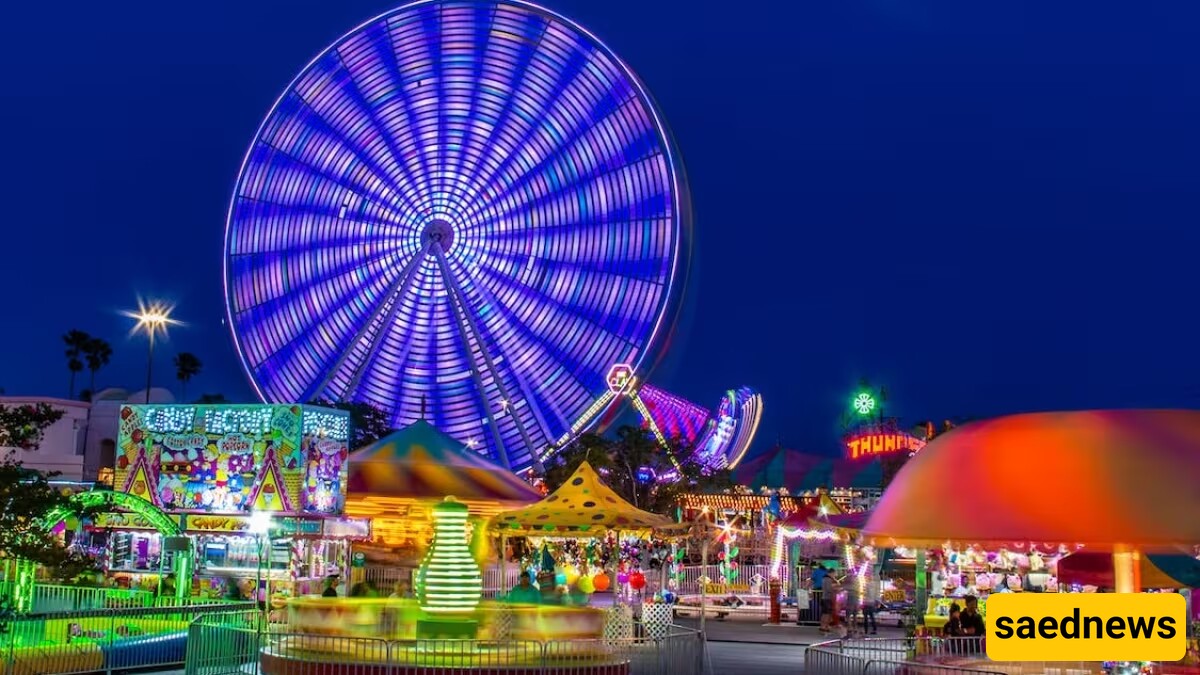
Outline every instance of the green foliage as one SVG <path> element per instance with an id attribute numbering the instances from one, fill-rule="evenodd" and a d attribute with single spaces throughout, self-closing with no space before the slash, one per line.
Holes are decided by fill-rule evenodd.
<path id="1" fill-rule="evenodd" d="M 11 406 L 0 405 L 0 447 L 13 448 L 24 450 L 37 450 L 46 428 L 58 421 L 64 416 L 64 411 L 45 403 Z"/>
<path id="2" fill-rule="evenodd" d="M 92 515 L 92 510 L 80 508 L 70 500 L 70 494 L 49 483 L 58 473 L 45 473 L 23 467 L 15 451 L 9 451 L 0 462 L 0 558 L 23 558 L 48 567 L 57 577 L 65 573 L 75 577 L 88 565 L 85 555 L 68 551 L 58 539 L 47 534 L 42 519 L 53 509 L 63 509 L 79 517 Z M 45 404 L 31 404 L 11 407 L 0 405 L 0 446 L 36 451 L 46 428 L 63 418 L 64 412 Z"/>
<path id="3" fill-rule="evenodd" d="M 83 357 L 89 342 L 93 339 L 88 333 L 73 328 L 61 337 L 66 347 L 65 354 L 67 359 L 70 376 L 69 397 L 74 399 L 75 391 L 75 376 L 84 369 Z"/>
<path id="4" fill-rule="evenodd" d="M 90 376 L 89 394 L 94 395 L 95 391 L 95 377 L 98 370 L 109 363 L 113 352 L 111 345 L 101 338 L 91 337 L 83 344 L 83 353 Z"/>
<path id="5" fill-rule="evenodd" d="M 390 434 L 395 431 L 387 413 L 381 409 L 368 403 L 352 401 L 338 401 L 334 402 L 320 399 L 311 402 L 312 405 L 348 411 L 350 418 L 351 430 L 350 449 L 355 450 L 370 444 L 381 438 Z"/>
<path id="6" fill-rule="evenodd" d="M 712 470 L 690 458 L 692 449 L 679 439 L 671 439 L 668 449 L 663 449 L 650 431 L 635 426 L 621 426 L 611 438 L 592 433 L 585 434 L 555 455 L 546 463 L 544 479 L 548 488 L 553 491 L 563 484 L 585 459 L 600 473 L 606 484 L 636 508 L 669 516 L 679 497 L 686 493 L 702 493 L 719 491 L 734 485 L 729 470 Z M 646 467 L 658 475 L 677 472 L 680 478 L 670 481 L 638 481 L 638 471 Z M 687 457 L 677 469 L 671 461 L 672 457 Z"/>

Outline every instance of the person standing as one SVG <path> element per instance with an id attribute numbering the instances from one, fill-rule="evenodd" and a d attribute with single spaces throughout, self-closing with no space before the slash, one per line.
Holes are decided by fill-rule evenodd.
<path id="1" fill-rule="evenodd" d="M 876 569 L 870 569 L 866 574 L 863 604 L 863 625 L 864 631 L 872 635 L 877 634 L 877 621 L 876 616 L 881 600 L 880 578 Z"/>
<path id="2" fill-rule="evenodd" d="M 974 595 L 967 595 L 964 599 L 966 606 L 961 615 L 960 619 L 963 636 L 972 638 L 966 646 L 969 652 L 976 653 L 981 652 L 982 640 L 986 633 L 984 620 L 978 609 L 978 598 Z"/>

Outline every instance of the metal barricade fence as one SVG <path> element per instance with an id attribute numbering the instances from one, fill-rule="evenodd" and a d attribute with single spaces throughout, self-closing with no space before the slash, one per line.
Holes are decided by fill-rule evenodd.
<path id="1" fill-rule="evenodd" d="M 184 663 L 190 622 L 196 617 L 215 608 L 211 605 L 187 607 L 100 609 L 23 615 L 7 621 L 3 641 L 3 656 L 7 675 L 32 675 L 107 672 L 180 665 Z"/>
<path id="2" fill-rule="evenodd" d="M 259 670 L 262 637 L 259 632 L 260 611 L 255 610 L 224 610 L 199 615 L 189 626 L 185 665 L 186 675 L 220 675 L 237 674 L 255 675 Z"/>
<path id="3" fill-rule="evenodd" d="M 534 675 L 565 675 L 586 667 L 592 672 L 605 672 L 605 667 L 630 675 L 705 675 L 708 671 L 706 643 L 699 632 L 673 626 L 664 637 L 653 639 L 630 638 L 574 640 L 389 640 L 343 636 L 290 633 L 259 633 L 248 623 L 221 619 L 235 613 L 219 612 L 198 617 L 189 628 L 185 675 L 256 675 L 261 672 L 287 672 L 291 675 L 326 675 L 333 666 L 353 666 L 354 672 L 384 674 L 405 668 L 433 665 L 458 673 L 503 668 L 504 672 Z"/>
<path id="4" fill-rule="evenodd" d="M 1095 675 L 1103 672 L 1100 663 L 1092 662 L 988 662 L 983 644 L 976 638 L 869 638 L 836 640 L 812 645 L 805 651 L 805 672 L 836 675 L 969 675 Z M 968 661 L 972 663 L 946 663 L 941 660 Z M 1157 665 L 1151 667 L 1153 673 L 1161 673 L 1161 667 Z"/>
<path id="5" fill-rule="evenodd" d="M 36 583 L 34 586 L 32 611 L 36 613 L 71 612 L 110 608 L 136 608 L 153 606 L 156 594 L 148 591 L 125 589 L 60 585 Z"/>

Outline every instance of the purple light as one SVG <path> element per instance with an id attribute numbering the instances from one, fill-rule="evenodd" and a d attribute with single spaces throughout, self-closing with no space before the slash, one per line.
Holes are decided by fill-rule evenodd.
<path id="1" fill-rule="evenodd" d="M 478 439 L 482 451 L 517 470 L 530 466 L 533 454 L 556 442 L 607 389 L 605 374 L 615 361 L 638 366 L 649 356 L 674 299 L 672 287 L 680 256 L 686 190 L 659 114 L 636 76 L 610 50 L 578 25 L 542 7 L 515 1 L 450 0 L 409 4 L 358 26 L 307 65 L 270 110 L 246 156 L 231 203 L 226 234 L 226 295 L 230 324 L 244 367 L 261 398 L 274 403 L 347 398 L 379 405 L 398 427 L 419 419 L 424 400 L 429 421 L 462 440 Z"/>

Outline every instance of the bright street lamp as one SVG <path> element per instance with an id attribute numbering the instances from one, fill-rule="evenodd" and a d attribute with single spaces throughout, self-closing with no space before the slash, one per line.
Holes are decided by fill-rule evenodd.
<path id="1" fill-rule="evenodd" d="M 144 304 L 139 300 L 139 308 L 137 312 L 125 312 L 126 316 L 138 320 L 131 333 L 141 332 L 146 334 L 148 338 L 147 378 L 145 403 L 150 404 L 150 393 L 152 378 L 153 353 L 156 334 L 160 332 L 165 336 L 169 325 L 182 325 L 179 321 L 169 318 L 172 307 L 160 302 L 153 302 L 148 305 Z"/>

